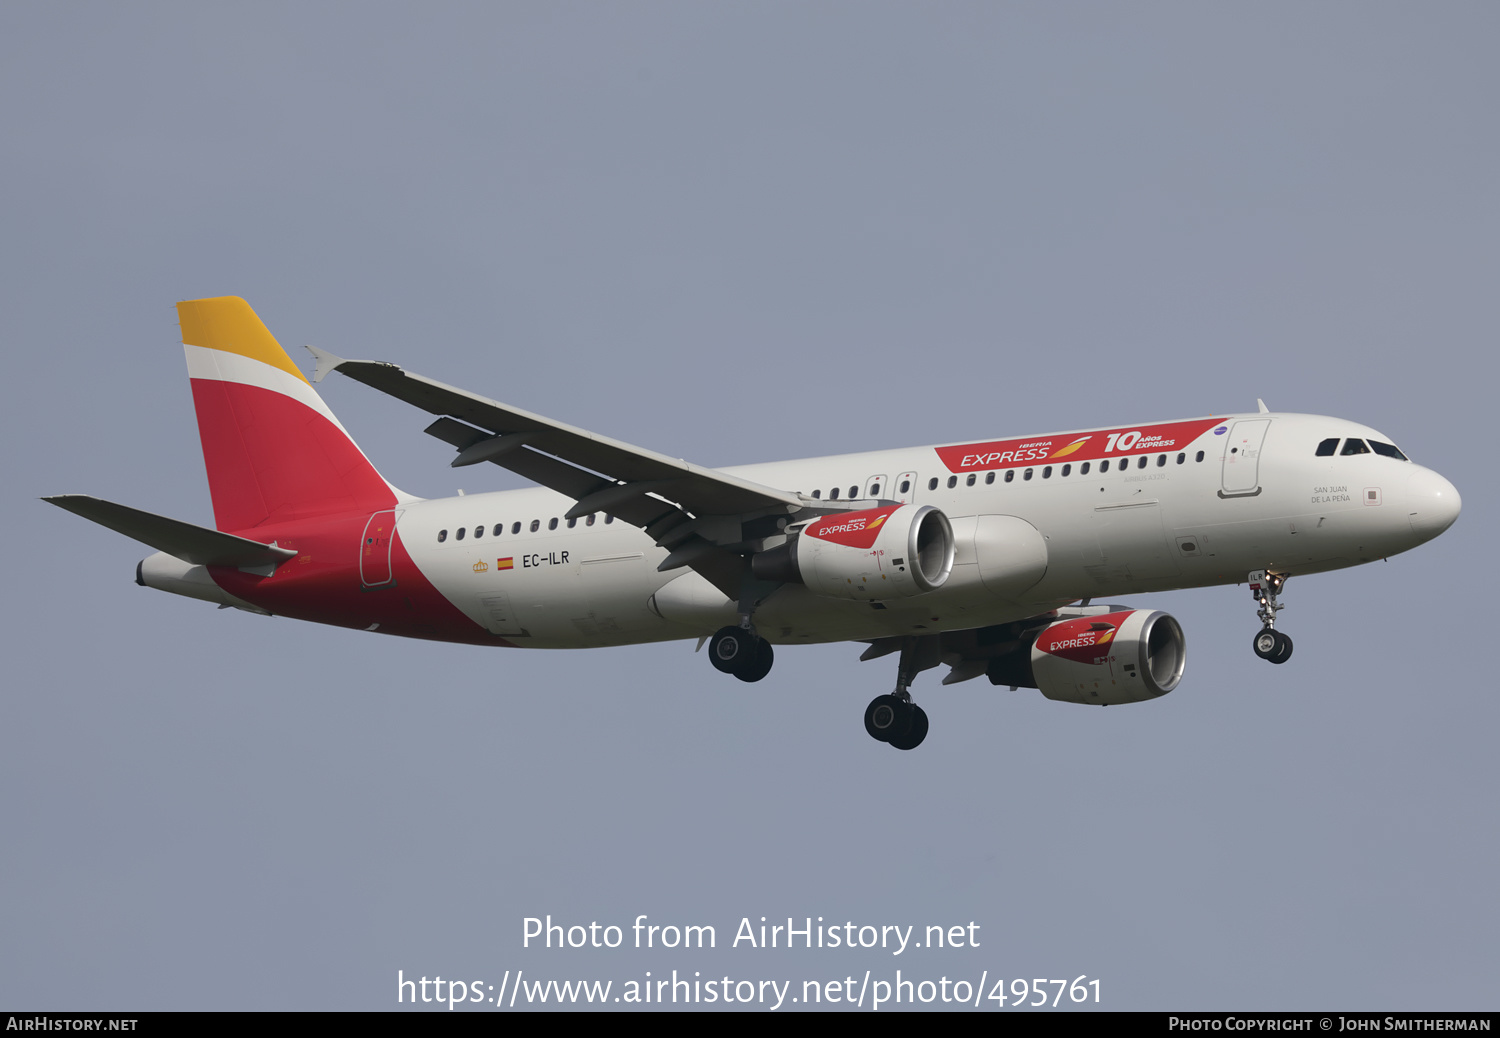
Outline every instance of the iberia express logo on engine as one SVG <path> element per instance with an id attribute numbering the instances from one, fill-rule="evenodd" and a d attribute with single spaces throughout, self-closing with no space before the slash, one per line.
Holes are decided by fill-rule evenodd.
<path id="1" fill-rule="evenodd" d="M 825 517 L 809 524 L 803 531 L 805 535 L 845 546 L 864 549 L 871 547 L 890 516 L 902 506 L 898 505 Z"/>
<path id="2" fill-rule="evenodd" d="M 1076 662 L 1088 664 L 1101 664 L 1110 650 L 1119 626 L 1131 615 L 1126 611 L 1076 619 L 1051 626 L 1038 637 L 1036 647 L 1046 653 Z"/>
<path id="3" fill-rule="evenodd" d="M 1087 461 L 1152 452 L 1181 451 L 1199 437 L 1222 422 L 1212 418 L 1129 429 L 1115 429 L 1083 434 L 1067 434 L 956 445 L 934 448 L 950 472 L 1005 468 L 1062 461 Z"/>

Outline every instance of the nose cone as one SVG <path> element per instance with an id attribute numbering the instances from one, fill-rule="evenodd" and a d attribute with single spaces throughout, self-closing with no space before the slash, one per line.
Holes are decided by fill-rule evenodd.
<path id="1" fill-rule="evenodd" d="M 1409 477 L 1407 487 L 1409 517 L 1412 530 L 1423 540 L 1430 540 L 1445 531 L 1457 518 L 1461 509 L 1460 495 L 1449 481 L 1434 471 L 1419 467 Z"/>

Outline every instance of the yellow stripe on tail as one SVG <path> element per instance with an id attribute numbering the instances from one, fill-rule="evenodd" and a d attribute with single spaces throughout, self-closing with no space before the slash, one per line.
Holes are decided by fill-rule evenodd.
<path id="1" fill-rule="evenodd" d="M 178 302 L 177 307 L 183 344 L 238 354 L 283 370 L 303 381 L 307 380 L 245 300 L 234 296 Z"/>

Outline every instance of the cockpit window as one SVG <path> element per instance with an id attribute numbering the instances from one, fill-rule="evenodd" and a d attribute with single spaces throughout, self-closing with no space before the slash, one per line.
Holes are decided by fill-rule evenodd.
<path id="1" fill-rule="evenodd" d="M 1409 460 L 1400 450 L 1393 445 L 1372 439 L 1367 442 L 1375 453 L 1382 456 L 1405 461 Z"/>
<path id="2" fill-rule="evenodd" d="M 1339 437 L 1333 437 L 1320 441 L 1315 452 L 1315 456 L 1322 457 L 1326 457 L 1335 456 L 1339 442 Z"/>
<path id="3" fill-rule="evenodd" d="M 1362 439 L 1351 438 L 1346 440 L 1342 450 L 1340 451 L 1341 456 L 1348 456 L 1366 454 L 1370 452 L 1369 448 Z"/>

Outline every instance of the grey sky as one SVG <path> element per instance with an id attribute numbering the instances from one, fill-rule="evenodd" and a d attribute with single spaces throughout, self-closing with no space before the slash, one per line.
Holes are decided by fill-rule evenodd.
<path id="1" fill-rule="evenodd" d="M 396 972 L 494 981 L 505 971 L 620 981 L 678 971 L 797 981 L 848 975 L 1099 977 L 1106 1008 L 1495 1008 L 1495 685 L 1486 610 L 1495 579 L 1491 434 L 1499 166 L 1495 5 L 649 4 L 0 5 L 0 276 L 11 553 L 0 720 L 0 1006 L 12 1008 L 394 1008 Z M 139 546 L 35 500 L 82 491 L 197 522 L 212 522 L 172 302 L 221 293 L 245 296 L 300 363 L 302 342 L 382 360 L 631 442 L 712 465 L 1254 409 L 1254 402 L 1367 422 L 1457 484 L 1465 514 L 1442 539 L 1389 562 L 1290 582 L 1283 619 L 1297 657 L 1275 669 L 1250 654 L 1255 612 L 1244 587 L 1151 596 L 1187 629 L 1188 674 L 1177 692 L 1153 703 L 1098 712 L 927 673 L 913 689 L 933 720 L 923 748 L 898 755 L 864 735 L 859 712 L 894 680 L 892 660 L 858 664 L 859 645 L 789 649 L 753 689 L 714 673 L 689 642 L 573 653 L 482 650 L 388 639 L 211 608 L 133 585 Z M 453 472 L 420 413 L 335 377 L 323 395 L 388 479 L 426 497 L 516 485 L 500 470 Z M 881 924 L 981 923 L 979 949 L 920 954 L 728 949 L 741 916 Z M 563 921 L 713 923 L 721 946 L 705 953 L 523 951 L 520 920 L 549 913 Z"/>

